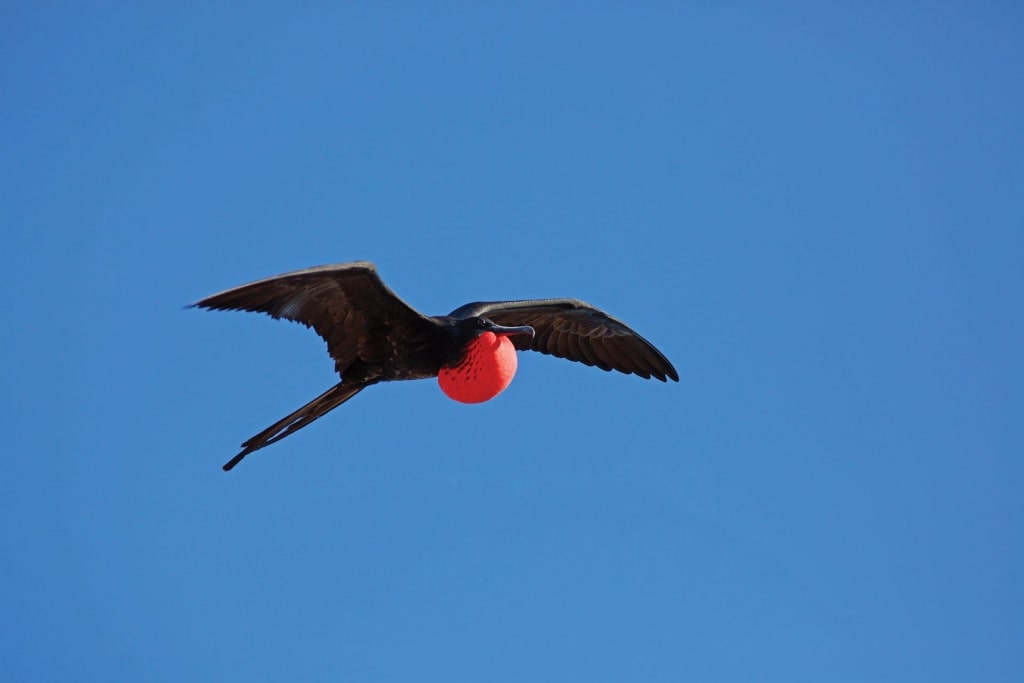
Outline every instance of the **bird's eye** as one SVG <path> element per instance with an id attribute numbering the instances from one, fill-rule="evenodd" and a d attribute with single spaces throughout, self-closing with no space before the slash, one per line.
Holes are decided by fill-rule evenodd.
<path id="1" fill-rule="evenodd" d="M 488 321 L 480 317 L 477 321 L 477 327 L 481 328 L 481 329 L 489 327 L 488 326 Z"/>

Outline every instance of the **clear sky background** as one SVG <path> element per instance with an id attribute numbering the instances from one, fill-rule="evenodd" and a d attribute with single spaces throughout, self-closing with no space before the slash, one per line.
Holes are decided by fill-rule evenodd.
<path id="1" fill-rule="evenodd" d="M 742 3 L 525 3 L 515 7 L 422 3 L 6 3 L 0 11 L 0 259 L 5 287 L 0 425 L 0 680 L 23 681 L 1024 681 L 1024 390 L 1024 96 L 1024 10 L 1010 2 L 788 4 L 783 10 Z M 682 381 L 665 385 L 528 353 L 511 388 L 489 404 L 467 407 L 446 399 L 432 380 L 377 386 L 310 427 L 222 473 L 238 444 L 336 382 L 322 342 L 303 327 L 256 315 L 183 310 L 182 306 L 227 287 L 301 267 L 360 259 L 376 261 L 383 277 L 408 302 L 435 315 L 472 300 L 559 296 L 581 297 L 630 323 L 674 361 Z"/>

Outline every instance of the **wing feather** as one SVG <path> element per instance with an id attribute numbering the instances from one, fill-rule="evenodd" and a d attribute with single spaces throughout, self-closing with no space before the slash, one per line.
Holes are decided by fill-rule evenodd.
<path id="1" fill-rule="evenodd" d="M 578 342 L 581 354 L 584 358 L 583 362 L 588 365 L 594 367 L 601 367 L 600 359 L 594 350 L 591 344 L 591 337 L 582 335 L 578 337 Z"/>
<path id="2" fill-rule="evenodd" d="M 600 352 L 602 357 L 609 366 L 615 369 L 627 367 L 631 367 L 631 363 L 629 357 L 619 345 L 606 345 L 606 337 L 602 336 L 593 338 L 592 343 Z"/>

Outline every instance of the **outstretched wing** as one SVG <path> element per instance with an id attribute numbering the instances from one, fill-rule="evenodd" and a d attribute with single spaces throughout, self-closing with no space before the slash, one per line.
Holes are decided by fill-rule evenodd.
<path id="1" fill-rule="evenodd" d="M 371 364 L 385 361 L 394 356 L 397 342 L 436 334 L 437 323 L 414 309 L 403 301 L 382 282 L 373 264 L 369 262 L 350 262 L 309 268 L 259 280 L 205 298 L 191 306 L 215 310 L 238 310 L 267 313 L 273 317 L 291 320 L 312 328 L 325 340 L 338 372 L 342 373 L 358 360 Z"/>
<path id="2" fill-rule="evenodd" d="M 534 337 L 519 336 L 511 338 L 516 347 L 522 350 L 529 349 L 598 367 L 606 371 L 614 370 L 647 378 L 678 381 L 678 374 L 667 358 L 650 343 L 622 322 L 586 303 L 575 299 L 543 299 L 533 300 L 471 303 L 457 309 L 449 315 L 457 319 L 475 316 L 485 317 L 500 325 L 530 325 L 536 330 Z"/>

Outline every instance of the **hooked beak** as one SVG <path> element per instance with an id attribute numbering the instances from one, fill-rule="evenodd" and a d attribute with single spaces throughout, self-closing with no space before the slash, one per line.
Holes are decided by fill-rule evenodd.
<path id="1" fill-rule="evenodd" d="M 495 334 L 499 336 L 504 336 L 508 337 L 513 336 L 526 335 L 532 337 L 535 335 L 535 330 L 530 326 L 505 326 L 495 325 L 489 329 Z"/>

